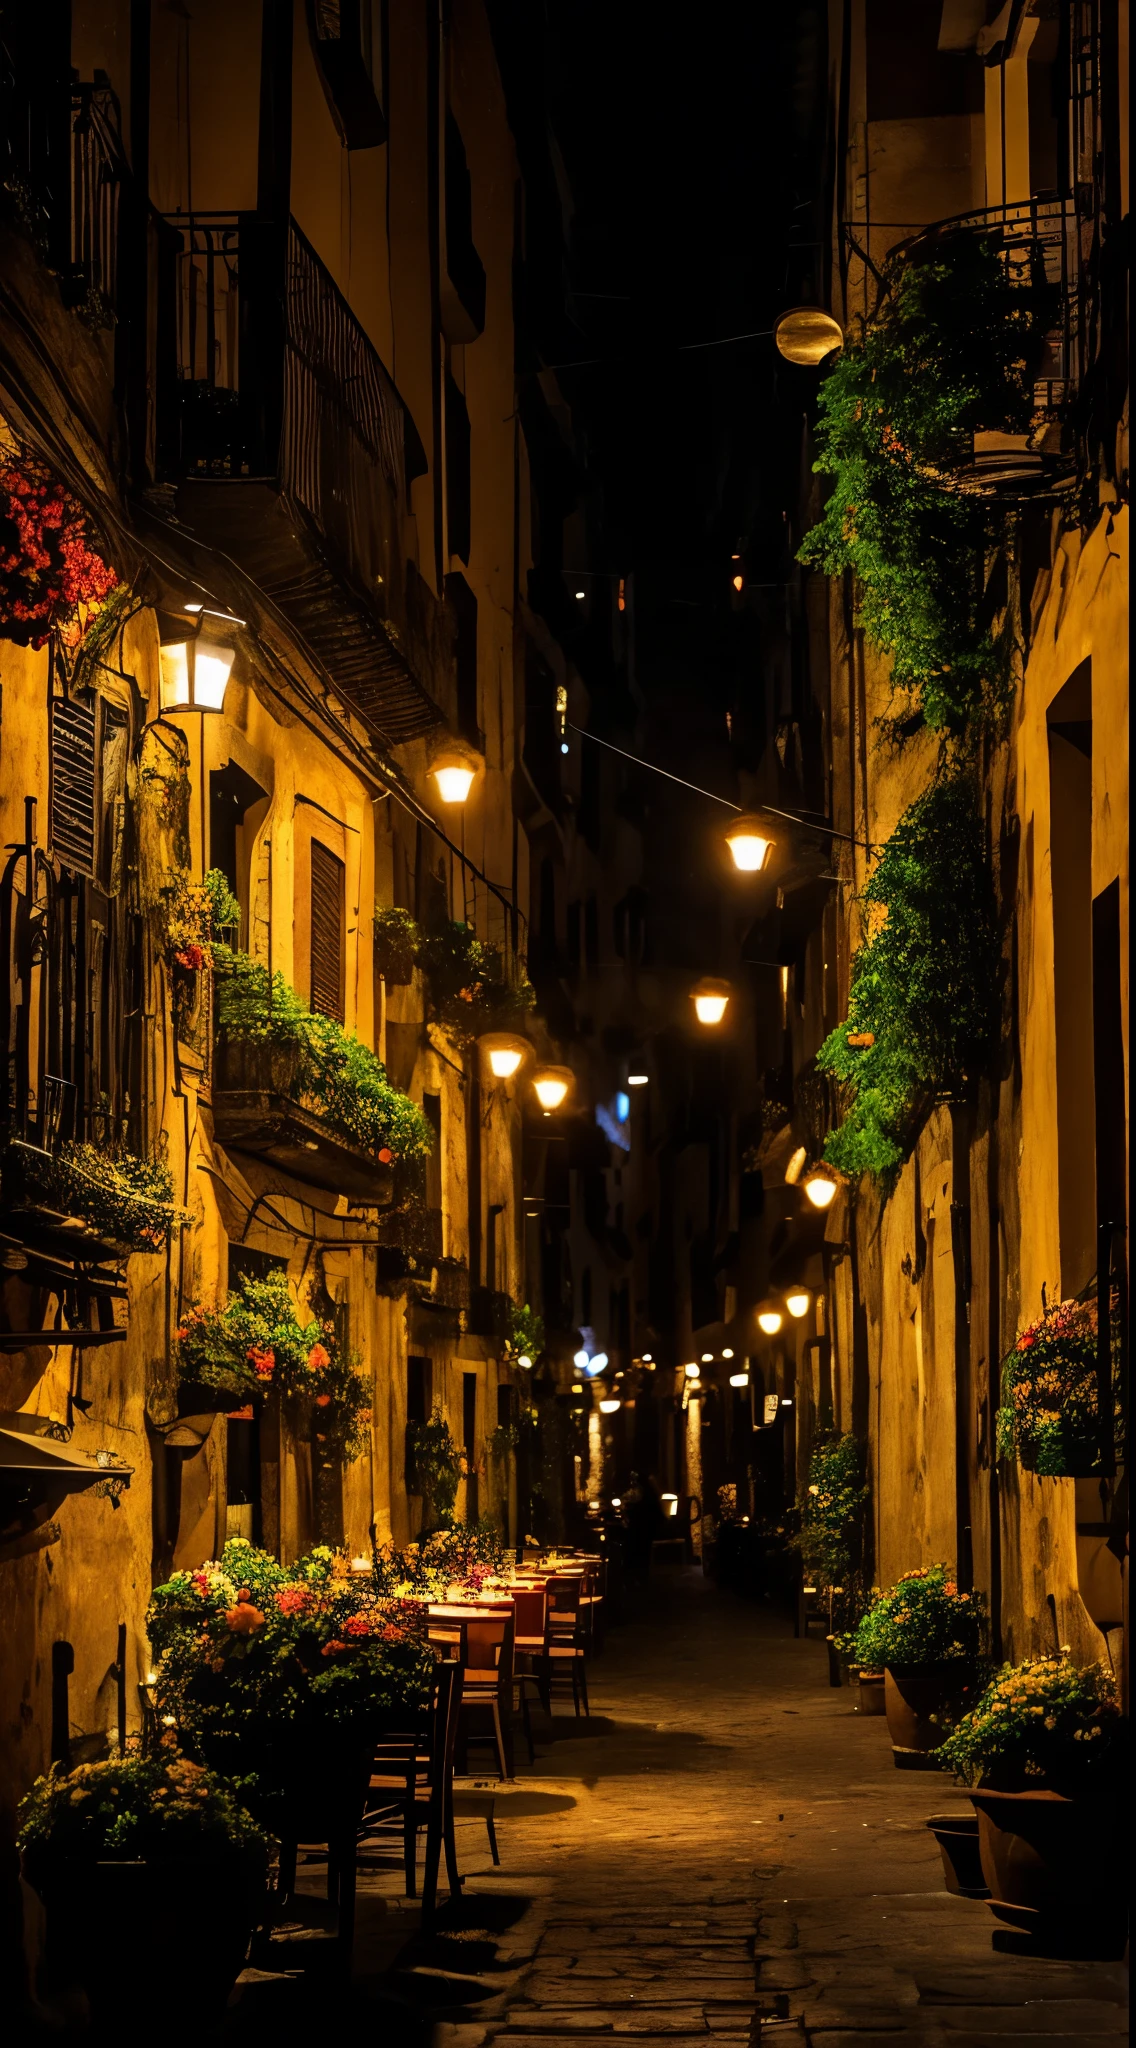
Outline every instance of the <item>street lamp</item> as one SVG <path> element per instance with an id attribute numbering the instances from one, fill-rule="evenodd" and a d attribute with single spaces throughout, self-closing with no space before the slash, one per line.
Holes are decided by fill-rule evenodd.
<path id="1" fill-rule="evenodd" d="M 803 1289 L 798 1288 L 790 1291 L 785 1296 L 786 1306 L 791 1316 L 798 1320 L 804 1317 L 809 1309 L 811 1298 L 810 1294 Z"/>
<path id="2" fill-rule="evenodd" d="M 447 744 L 435 754 L 430 764 L 429 772 L 436 785 L 442 802 L 454 806 L 464 805 L 468 798 L 473 782 L 481 764 L 480 759 L 473 751 L 459 744 Z"/>
<path id="3" fill-rule="evenodd" d="M 760 1328 L 764 1334 L 772 1336 L 781 1329 L 783 1321 L 781 1313 L 775 1309 L 767 1309 L 759 1312 L 757 1320 Z"/>
<path id="4" fill-rule="evenodd" d="M 725 1016 L 732 994 L 732 987 L 727 981 L 705 976 L 690 990 L 697 1020 L 702 1025 L 712 1027 L 719 1025 Z"/>
<path id="5" fill-rule="evenodd" d="M 609 1415 L 618 1411 L 622 1405 L 620 1399 L 612 1397 L 600 1400 L 599 1407 L 601 1414 Z"/>
<path id="6" fill-rule="evenodd" d="M 749 1375 L 745 1372 L 730 1374 L 729 1383 L 732 1388 L 739 1389 L 746 1389 L 749 1385 Z"/>
<path id="7" fill-rule="evenodd" d="M 530 1049 L 528 1041 L 518 1035 L 504 1032 L 491 1032 L 480 1035 L 478 1043 L 493 1077 L 499 1079 L 510 1079 L 516 1074 Z"/>
<path id="8" fill-rule="evenodd" d="M 770 838 L 763 819 L 756 814 L 743 812 L 731 826 L 725 836 L 735 867 L 740 871 L 750 873 L 761 871 L 767 863 L 774 841 Z"/>
<path id="9" fill-rule="evenodd" d="M 570 1067 L 551 1065 L 542 1068 L 533 1076 L 534 1091 L 545 1114 L 550 1114 L 564 1103 L 574 1083 L 574 1075 Z"/>
<path id="10" fill-rule="evenodd" d="M 844 334 L 840 324 L 831 313 L 817 306 L 804 306 L 786 310 L 779 318 L 774 331 L 776 346 L 784 358 L 800 366 L 815 367 L 834 351 L 843 346 Z"/>
<path id="11" fill-rule="evenodd" d="M 235 626 L 245 623 L 227 614 L 206 612 L 202 607 L 186 607 L 188 617 L 164 622 L 160 643 L 159 695 L 161 711 L 186 711 L 221 712 L 236 652 L 217 638 L 204 624 L 209 617 Z"/>
<path id="12" fill-rule="evenodd" d="M 687 1378 L 697 1380 L 700 1376 L 700 1368 L 698 1364 L 692 1363 L 687 1363 L 684 1367 L 684 1372 Z"/>
<path id="13" fill-rule="evenodd" d="M 811 1204 L 822 1211 L 830 1206 L 838 1191 L 839 1181 L 827 1168 L 822 1166 L 815 1169 L 804 1182 L 804 1191 Z"/>

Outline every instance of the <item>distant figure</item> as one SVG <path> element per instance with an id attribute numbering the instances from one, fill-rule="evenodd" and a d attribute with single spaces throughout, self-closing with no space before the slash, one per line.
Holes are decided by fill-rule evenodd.
<path id="1" fill-rule="evenodd" d="M 643 1480 L 633 1472 L 631 1484 L 623 1499 L 627 1528 L 627 1575 L 630 1582 L 645 1585 L 649 1577 L 653 1541 L 661 1534 L 664 1520 L 659 1494 L 653 1476 Z"/>

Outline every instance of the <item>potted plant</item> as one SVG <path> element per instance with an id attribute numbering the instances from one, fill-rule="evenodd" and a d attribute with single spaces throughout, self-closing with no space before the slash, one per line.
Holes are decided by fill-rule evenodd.
<path id="1" fill-rule="evenodd" d="M 117 1143 L 109 1150 L 87 1142 L 67 1141 L 50 1153 L 25 1144 L 0 1152 L 5 1203 L 43 1203 L 84 1219 L 92 1233 L 126 1252 L 160 1251 L 172 1236 L 193 1223 L 192 1213 L 175 1202 L 172 1172 L 164 1157 L 141 1158 Z"/>
<path id="2" fill-rule="evenodd" d="M 969 1786 L 977 1815 L 982 1869 L 995 1912 L 1020 1924 L 1074 1922 L 1094 1930 L 1112 1950 L 1118 1911 L 1123 1909 L 1124 1885 L 1109 1850 L 1124 1773 L 1124 1730 L 1114 1679 L 1100 1664 L 1077 1668 L 1066 1652 L 1004 1668 L 948 1734 L 939 1752 L 941 1762 Z"/>
<path id="3" fill-rule="evenodd" d="M 20 1839 L 25 1876 L 46 1902 L 49 1964 L 58 1976 L 82 1982 L 96 2027 L 149 2028 L 175 1991 L 180 2020 L 205 2025 L 216 2019 L 240 1971 L 264 1896 L 268 1848 L 266 1837 L 227 1786 L 169 1742 L 151 1756 L 131 1755 L 66 1771 L 55 1765 L 20 1805 Z M 186 1956 L 186 1928 L 208 1929 Z"/>
<path id="4" fill-rule="evenodd" d="M 902 1576 L 890 1590 L 877 1594 L 853 1634 L 852 1649 L 861 1668 L 884 1671 L 886 1716 L 897 1764 L 922 1761 L 942 1744 L 944 1717 L 969 1699 L 983 1650 L 984 1608 L 980 1594 L 960 1589 L 948 1565 L 922 1567 Z"/>
<path id="5" fill-rule="evenodd" d="M 361 1811 L 374 1744 L 380 1733 L 412 1723 L 426 1696 L 432 1657 L 425 1639 L 425 1608 L 389 1599 L 368 1579 L 353 1575 L 346 1559 L 322 1546 L 288 1567 L 241 1539 L 230 1539 L 219 1560 L 175 1576 L 155 1592 L 147 1621 L 158 1662 L 155 1694 L 158 1711 L 172 1720 L 187 1751 L 228 1780 L 255 1816 L 287 1839 L 332 1840 Z"/>
<path id="6" fill-rule="evenodd" d="M 485 1031 L 516 1028 L 535 1004 L 535 992 L 525 976 L 512 983 L 504 979 L 499 952 L 479 939 L 471 924 L 446 919 L 420 937 L 417 958 L 426 976 L 433 1018 L 463 1048 Z"/>
<path id="7" fill-rule="evenodd" d="M 407 910 L 392 906 L 376 909 L 374 916 L 374 960 L 376 970 L 389 985 L 408 985 L 412 980 L 421 935 L 418 925 Z"/>
<path id="8" fill-rule="evenodd" d="M 407 1438 L 409 1457 L 408 1489 L 422 1499 L 423 1533 L 449 1525 L 462 1473 L 461 1456 L 442 1411 L 436 1407 L 428 1421 L 408 1424 Z"/>
<path id="9" fill-rule="evenodd" d="M 1096 1300 L 1066 1300 L 1046 1306 L 1041 1316 L 1021 1331 L 1002 1365 L 1002 1403 L 998 1415 L 998 1447 L 1003 1456 L 1014 1457 L 1026 1469 L 1046 1477 L 1088 1477 L 1100 1468 L 1102 1445 L 1098 1351 L 1098 1309 Z M 1120 1407 L 1115 1357 L 1112 1372 L 1114 1409 Z"/>

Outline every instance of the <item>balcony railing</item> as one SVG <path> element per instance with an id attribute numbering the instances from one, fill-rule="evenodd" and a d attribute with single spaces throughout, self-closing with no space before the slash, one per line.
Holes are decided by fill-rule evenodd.
<path id="1" fill-rule="evenodd" d="M 437 675 L 448 672 L 453 632 L 442 607 L 406 569 L 401 532 L 410 481 L 427 466 L 412 420 L 380 357 L 326 267 L 294 221 L 281 224 L 249 212 L 167 216 L 161 297 L 166 349 L 159 404 L 161 465 L 193 501 L 193 524 L 219 541 L 292 621 L 352 707 L 389 743 L 426 732 L 442 715 L 432 695 Z M 278 502 L 251 509 L 236 485 L 270 491 Z"/>

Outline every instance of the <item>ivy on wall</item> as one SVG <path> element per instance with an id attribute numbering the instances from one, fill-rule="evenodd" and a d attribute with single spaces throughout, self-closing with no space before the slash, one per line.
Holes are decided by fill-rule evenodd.
<path id="1" fill-rule="evenodd" d="M 958 1088 L 987 1050 L 993 1032 L 998 940 L 993 887 L 973 780 L 963 771 L 940 778 L 909 807 L 887 841 L 860 899 L 876 926 L 854 957 L 848 1018 L 831 1033 L 818 1054 L 818 1068 L 833 1075 L 841 1087 L 846 1112 L 825 1143 L 824 1158 L 852 1177 L 867 1172 L 889 1188 L 909 1153 L 922 1118 L 938 1094 Z"/>

